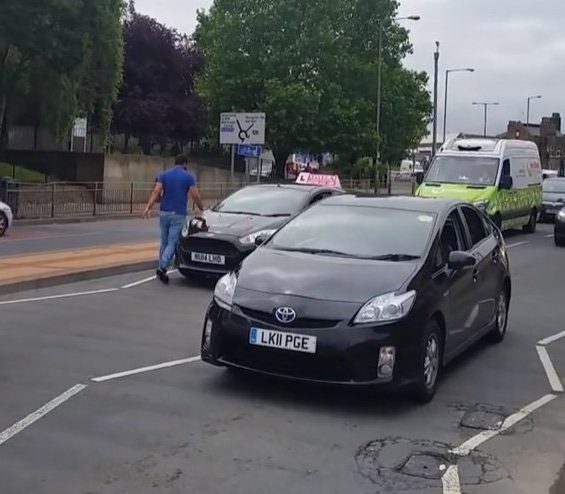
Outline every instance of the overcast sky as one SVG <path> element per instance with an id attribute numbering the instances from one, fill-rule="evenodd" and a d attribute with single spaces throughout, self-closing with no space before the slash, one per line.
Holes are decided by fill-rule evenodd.
<path id="1" fill-rule="evenodd" d="M 508 119 L 526 121 L 527 97 L 540 94 L 544 99 L 532 101 L 530 122 L 539 122 L 541 117 L 556 112 L 565 113 L 565 0 L 401 0 L 399 15 L 419 15 L 423 18 L 418 22 L 402 21 L 410 30 L 415 53 L 405 60 L 408 67 L 429 72 L 431 90 L 433 67 L 433 54 L 436 39 L 441 42 L 440 75 L 439 134 L 441 138 L 442 124 L 445 69 L 471 67 L 475 69 L 475 73 L 458 73 L 450 75 L 447 132 L 459 131 L 481 133 L 483 128 L 483 109 L 472 105 L 473 101 L 486 102 L 499 102 L 501 106 L 489 108 L 489 134 L 505 131 Z M 137 10 L 185 33 L 192 33 L 196 24 L 196 10 L 210 7 L 212 0 L 136 0 Z"/>

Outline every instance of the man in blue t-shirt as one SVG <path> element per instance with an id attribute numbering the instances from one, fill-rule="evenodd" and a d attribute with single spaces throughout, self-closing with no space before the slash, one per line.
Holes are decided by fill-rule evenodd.
<path id="1" fill-rule="evenodd" d="M 159 174 L 147 205 L 143 213 L 144 217 L 149 217 L 153 205 L 160 200 L 160 228 L 161 234 L 159 258 L 157 277 L 166 285 L 169 281 L 167 271 L 171 264 L 174 257 L 177 244 L 188 213 L 189 197 L 196 203 L 197 209 L 196 214 L 201 215 L 204 208 L 196 185 L 196 181 L 193 175 L 186 170 L 188 161 L 185 156 L 178 156 L 175 160 L 175 166 Z"/>

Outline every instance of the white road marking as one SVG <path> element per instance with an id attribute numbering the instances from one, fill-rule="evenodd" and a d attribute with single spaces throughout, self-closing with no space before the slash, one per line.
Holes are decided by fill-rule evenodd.
<path id="1" fill-rule="evenodd" d="M 6 442 L 17 434 L 25 429 L 71 398 L 86 388 L 88 386 L 81 384 L 79 384 L 69 389 L 26 417 L 0 433 L 0 445 Z"/>
<path id="2" fill-rule="evenodd" d="M 20 299 L 5 301 L 0 302 L 0 305 L 9 305 L 25 303 L 51 300 L 68 298 L 84 296 L 107 293 L 114 292 L 120 290 L 117 288 L 110 288 L 108 289 L 103 289 L 90 291 L 78 292 L 56 295 L 40 297 Z"/>
<path id="3" fill-rule="evenodd" d="M 153 281 L 157 279 L 155 275 L 142 280 L 141 280 L 122 286 L 121 289 L 128 289 Z"/>
<path id="4" fill-rule="evenodd" d="M 551 387 L 554 392 L 563 393 L 564 391 L 563 385 L 557 373 L 548 353 L 547 349 L 543 346 L 536 346 L 537 351 L 540 359 L 545 371 Z"/>
<path id="5" fill-rule="evenodd" d="M 119 289 L 127 289 L 142 285 L 143 284 L 156 280 L 158 278 L 154 275 L 152 276 L 123 286 Z M 167 273 L 170 274 L 178 273 L 178 270 L 175 269 L 170 271 Z"/>
<path id="6" fill-rule="evenodd" d="M 548 234 L 550 235 L 546 235 L 545 238 L 554 238 L 555 235 L 553 234 Z"/>
<path id="7" fill-rule="evenodd" d="M 442 477 L 443 490 L 443 494 L 461 494 L 461 488 L 458 469 L 457 465 L 450 465 Z"/>
<path id="8" fill-rule="evenodd" d="M 565 338 L 565 331 L 562 331 L 562 332 L 539 341 L 538 344 L 539 345 L 545 346 L 555 342 L 563 338 Z"/>
<path id="9" fill-rule="evenodd" d="M 511 244 L 507 245 L 506 248 L 509 249 L 521 246 L 526 245 L 530 243 L 529 241 L 521 241 L 523 242 L 518 242 Z"/>
<path id="10" fill-rule="evenodd" d="M 155 365 L 131 370 L 108 375 L 104 376 L 97 377 L 90 379 L 94 382 L 99 383 L 126 377 L 137 374 L 144 373 L 187 364 L 190 363 L 197 362 L 201 360 L 200 356 L 179 360 L 167 362 Z"/>
<path id="11" fill-rule="evenodd" d="M 467 456 L 472 451 L 485 442 L 509 429 L 538 409 L 546 405 L 558 397 L 552 393 L 545 396 L 521 409 L 521 410 L 506 418 L 499 430 L 484 431 L 472 437 L 456 448 L 452 450 L 452 453 L 461 456 Z"/>

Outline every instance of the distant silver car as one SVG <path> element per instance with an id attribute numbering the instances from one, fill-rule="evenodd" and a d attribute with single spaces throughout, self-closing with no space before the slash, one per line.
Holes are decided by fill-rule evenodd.
<path id="1" fill-rule="evenodd" d="M 0 237 L 2 237 L 11 225 L 13 221 L 13 215 L 11 209 L 8 205 L 1 201 L 0 202 Z"/>
<path id="2" fill-rule="evenodd" d="M 540 222 L 553 221 L 558 213 L 565 207 L 565 178 L 548 178 L 543 183 L 543 200 L 540 212 Z"/>

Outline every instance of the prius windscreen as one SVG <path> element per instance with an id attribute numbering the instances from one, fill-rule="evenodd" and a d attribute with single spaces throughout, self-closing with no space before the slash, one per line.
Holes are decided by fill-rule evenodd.
<path id="1" fill-rule="evenodd" d="M 437 215 L 422 212 L 392 209 L 338 205 L 327 205 L 321 204 L 310 209 L 300 215 L 280 230 L 266 246 L 278 250 L 291 251 L 330 256 L 401 261 L 422 257 L 425 253 Z"/>
<path id="2" fill-rule="evenodd" d="M 499 168 L 500 160 L 495 158 L 460 156 L 437 156 L 431 165 L 426 176 L 426 182 L 437 183 L 463 184 L 477 186 L 495 186 Z"/>

